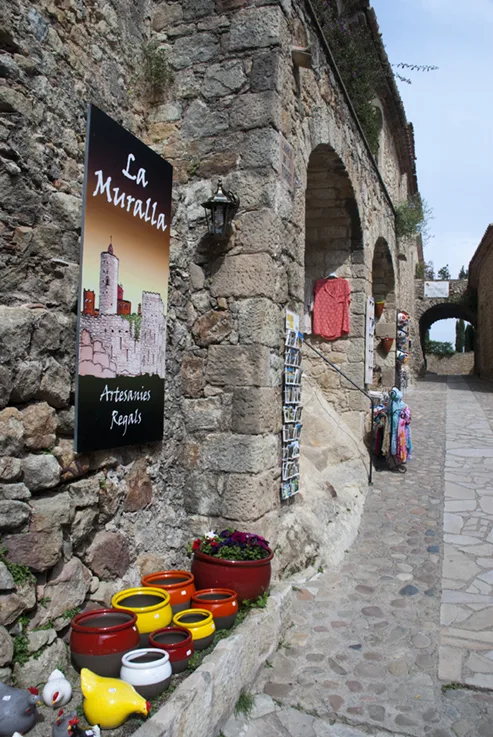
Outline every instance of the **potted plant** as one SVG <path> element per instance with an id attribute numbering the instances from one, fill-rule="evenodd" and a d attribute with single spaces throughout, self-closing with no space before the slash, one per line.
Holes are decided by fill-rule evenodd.
<path id="1" fill-rule="evenodd" d="M 226 529 L 218 534 L 211 532 L 191 542 L 190 551 L 193 556 L 191 570 L 194 576 L 197 589 L 232 589 L 238 594 L 238 604 L 245 600 L 255 600 L 268 589 L 271 576 L 271 564 L 273 553 L 265 539 L 257 534 Z"/>

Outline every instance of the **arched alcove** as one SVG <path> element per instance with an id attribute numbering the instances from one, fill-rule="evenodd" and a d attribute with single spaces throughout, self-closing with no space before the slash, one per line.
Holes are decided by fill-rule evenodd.
<path id="1" fill-rule="evenodd" d="M 385 238 L 379 238 L 375 245 L 372 266 L 372 294 L 374 298 L 376 307 L 374 374 L 373 387 L 389 388 L 395 383 L 396 329 L 396 315 L 395 274 L 390 250 Z M 386 349 L 382 341 L 386 338 L 394 338 L 390 351 Z"/>
<path id="2" fill-rule="evenodd" d="M 367 283 L 364 277 L 364 256 L 361 224 L 353 187 L 347 171 L 337 153 L 328 145 L 323 144 L 316 147 L 310 155 L 307 172 L 306 205 L 305 217 L 306 227 L 305 258 L 305 311 L 304 328 L 306 340 L 323 353 L 361 387 L 364 382 L 364 336 L 365 326 L 364 307 L 366 300 Z M 351 290 L 351 300 L 349 308 L 349 332 L 331 340 L 312 333 L 312 323 L 308 308 L 317 280 L 331 278 L 331 274 L 347 282 Z M 360 415 L 364 407 L 364 398 L 344 379 L 306 348 L 304 354 L 306 368 L 318 384 L 325 398 L 342 413 L 355 412 L 354 427 L 360 431 Z"/>

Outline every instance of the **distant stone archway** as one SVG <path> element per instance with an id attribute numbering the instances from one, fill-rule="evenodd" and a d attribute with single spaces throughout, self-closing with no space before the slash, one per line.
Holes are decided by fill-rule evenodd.
<path id="1" fill-rule="evenodd" d="M 476 312 L 473 307 L 469 305 L 467 298 L 468 281 L 464 280 L 449 280 L 449 298 L 425 297 L 425 281 L 417 280 L 415 285 L 416 295 L 415 305 L 416 309 L 415 319 L 418 328 L 419 340 L 413 345 L 414 365 L 417 374 L 423 374 L 426 370 L 426 358 L 424 350 L 425 340 L 427 332 L 435 322 L 445 319 L 463 319 L 476 327 L 477 317 Z"/>

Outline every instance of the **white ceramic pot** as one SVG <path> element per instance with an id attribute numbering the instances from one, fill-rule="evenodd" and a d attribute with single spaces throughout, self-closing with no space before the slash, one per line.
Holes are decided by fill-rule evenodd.
<path id="1" fill-rule="evenodd" d="M 122 664 L 120 672 L 120 678 L 134 687 L 139 694 L 148 700 L 153 699 L 167 688 L 171 680 L 172 670 L 168 652 L 154 648 L 143 648 L 129 652 L 122 656 Z"/>

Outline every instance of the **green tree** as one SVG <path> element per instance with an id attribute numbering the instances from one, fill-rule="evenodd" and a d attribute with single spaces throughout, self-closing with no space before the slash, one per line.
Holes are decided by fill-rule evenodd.
<path id="1" fill-rule="evenodd" d="M 456 320 L 456 332 L 455 349 L 458 354 L 464 352 L 465 340 L 465 323 L 463 319 Z"/>
<path id="2" fill-rule="evenodd" d="M 474 351 L 475 345 L 475 331 L 474 327 L 470 324 L 468 324 L 465 329 L 465 351 L 468 352 Z"/>
<path id="3" fill-rule="evenodd" d="M 436 355 L 441 357 L 454 355 L 455 352 L 452 343 L 449 342 L 435 341 L 430 340 L 426 348 L 426 342 L 425 345 L 425 352 L 428 354 Z"/>
<path id="4" fill-rule="evenodd" d="M 429 281 L 430 281 L 434 280 L 435 276 L 434 271 L 434 265 L 432 261 L 430 261 L 425 263 L 424 274 L 425 279 Z"/>
<path id="5" fill-rule="evenodd" d="M 452 278 L 451 277 L 448 264 L 447 265 L 443 267 L 438 270 L 438 276 L 440 280 L 449 280 Z"/>
<path id="6" fill-rule="evenodd" d="M 462 266 L 459 273 L 458 278 L 460 279 L 464 279 L 468 278 L 469 275 L 468 270 L 465 269 L 464 266 Z"/>

